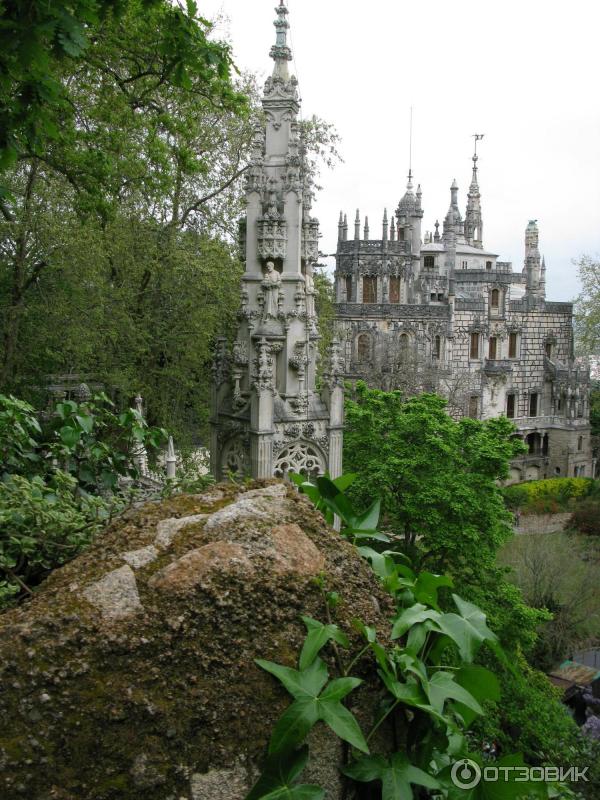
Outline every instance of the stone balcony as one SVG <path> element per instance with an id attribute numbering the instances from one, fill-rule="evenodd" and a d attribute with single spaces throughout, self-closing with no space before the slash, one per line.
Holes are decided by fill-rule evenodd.
<path id="1" fill-rule="evenodd" d="M 554 428 L 571 429 L 575 430 L 588 428 L 590 423 L 585 418 L 569 418 L 558 415 L 542 415 L 538 416 L 522 416 L 511 419 L 520 430 L 530 429 L 533 430 L 543 428 Z"/>

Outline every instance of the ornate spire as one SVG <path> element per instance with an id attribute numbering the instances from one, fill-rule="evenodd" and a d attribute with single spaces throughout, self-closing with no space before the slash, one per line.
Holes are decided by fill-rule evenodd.
<path id="1" fill-rule="evenodd" d="M 464 231 L 467 242 L 471 245 L 480 249 L 483 247 L 482 238 L 482 216 L 480 192 L 478 182 L 478 171 L 477 164 L 478 158 L 476 148 L 477 142 L 483 139 L 484 134 L 474 134 L 474 153 L 472 159 L 473 163 L 472 178 L 469 189 L 465 220 L 465 227 Z"/>
<path id="2" fill-rule="evenodd" d="M 382 231 L 382 237 L 383 241 L 387 241 L 388 237 L 388 220 L 387 207 L 384 211 Z"/>
<path id="3" fill-rule="evenodd" d="M 364 231 L 364 239 L 367 240 L 369 239 L 369 227 L 368 216 L 365 216 Z"/>
<path id="4" fill-rule="evenodd" d="M 360 217 L 359 210 L 358 208 L 356 212 L 355 225 L 355 230 L 354 239 L 359 241 L 360 237 Z"/>
<path id="5" fill-rule="evenodd" d="M 287 31 L 289 28 L 289 24 L 287 20 L 288 10 L 285 5 L 284 0 L 280 0 L 280 4 L 276 8 L 277 18 L 274 23 L 276 30 L 276 42 L 271 48 L 270 55 L 275 62 L 273 77 L 280 77 L 287 81 L 289 77 L 287 62 L 292 61 L 292 54 L 290 49 L 287 44 Z"/>

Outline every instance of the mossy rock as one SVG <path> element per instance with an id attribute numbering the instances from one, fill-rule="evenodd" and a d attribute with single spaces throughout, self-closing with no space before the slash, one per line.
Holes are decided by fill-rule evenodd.
<path id="1" fill-rule="evenodd" d="M 29 603 L 0 616 L 0 796 L 39 800 L 102 800 L 143 797 L 147 800 L 241 800 L 256 775 L 274 723 L 290 700 L 276 680 L 254 664 L 257 657 L 295 666 L 305 631 L 300 615 L 326 620 L 324 590 L 338 592 L 342 600 L 332 614 L 353 642 L 345 655 L 349 660 L 362 646 L 350 623 L 357 616 L 384 635 L 391 608 L 369 568 L 352 547 L 327 526 L 308 501 L 284 483 L 264 482 L 247 486 L 219 485 L 202 495 L 180 496 L 158 504 L 151 503 L 118 519 L 83 555 L 51 575 Z M 305 777 L 322 780 L 330 800 L 341 797 L 335 766 L 338 742 L 318 725 L 312 736 L 312 759 Z M 371 712 L 373 663 L 365 656 L 353 671 L 367 680 L 350 698 L 353 709 L 365 724 Z M 333 674 L 335 667 L 331 651 L 324 654 Z"/>

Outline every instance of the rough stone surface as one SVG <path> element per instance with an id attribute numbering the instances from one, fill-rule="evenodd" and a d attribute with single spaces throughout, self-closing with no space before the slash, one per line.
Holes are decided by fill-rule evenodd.
<path id="1" fill-rule="evenodd" d="M 0 616 L 0 797 L 44 800 L 242 800 L 261 764 L 274 723 L 291 700 L 276 679 L 255 665 L 256 657 L 294 667 L 305 635 L 301 614 L 326 621 L 322 586 L 341 595 L 333 614 L 352 642 L 346 656 L 349 662 L 362 646 L 351 620 L 357 616 L 386 636 L 391 599 L 382 593 L 370 569 L 347 542 L 325 525 L 320 514 L 290 486 L 271 482 L 246 486 L 221 485 L 200 496 L 180 496 L 139 508 L 118 520 L 80 557 L 54 572 L 31 601 Z M 340 782 L 334 765 L 340 756 L 339 742 L 321 725 L 311 735 L 311 759 L 303 778 L 324 785 L 328 800 L 340 800 Z M 352 694 L 351 704 L 365 730 L 370 726 L 374 710 L 374 663 L 365 655 L 352 671 L 366 682 Z M 124 559 L 154 547 L 158 530 L 171 532 L 154 559 L 134 569 Z M 331 649 L 323 650 L 332 678 L 337 673 Z"/>
<path id="2" fill-rule="evenodd" d="M 242 800 L 247 792 L 249 782 L 247 770 L 240 766 L 236 766 L 230 769 L 214 769 L 205 774 L 193 774 L 191 780 L 191 792 L 192 800 Z"/>
<path id="3" fill-rule="evenodd" d="M 157 535 L 155 541 L 156 546 L 162 549 L 168 548 L 179 531 L 183 528 L 204 520 L 207 514 L 200 514 L 198 515 L 193 515 L 178 519 L 169 519 L 161 521 L 157 528 Z"/>
<path id="4" fill-rule="evenodd" d="M 128 552 L 123 554 L 123 559 L 134 569 L 138 569 L 145 566 L 155 560 L 158 556 L 158 550 L 152 545 L 133 551 Z"/>
<path id="5" fill-rule="evenodd" d="M 100 580 L 93 583 L 83 591 L 84 597 L 101 611 L 103 617 L 110 619 L 119 619 L 128 617 L 135 614 L 142 609 L 134 574 L 130 566 L 124 566 L 119 569 L 111 571 Z"/>

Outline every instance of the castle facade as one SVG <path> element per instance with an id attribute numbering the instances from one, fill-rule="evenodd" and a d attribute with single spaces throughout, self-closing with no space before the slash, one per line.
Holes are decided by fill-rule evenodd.
<path id="1" fill-rule="evenodd" d="M 352 238 L 348 237 L 348 218 L 340 213 L 335 276 L 336 311 L 335 332 L 341 344 L 346 378 L 385 389 L 398 388 L 408 395 L 424 391 L 438 392 L 447 398 L 451 415 L 484 419 L 504 414 L 513 420 L 528 449 L 526 454 L 512 463 L 510 481 L 559 476 L 592 476 L 594 471 L 590 440 L 589 407 L 589 371 L 576 363 L 573 350 L 572 303 L 547 301 L 545 260 L 540 257 L 538 222 L 530 221 L 526 227 L 524 266 L 518 271 L 484 246 L 482 208 L 475 151 L 465 214 L 460 213 L 456 181 L 450 187 L 450 204 L 440 233 L 438 221 L 433 232 L 422 232 L 423 209 L 421 187 L 414 188 L 410 172 L 405 194 L 389 220 L 385 211 L 380 238 L 371 239 L 368 218 L 363 224 L 357 210 Z"/>

